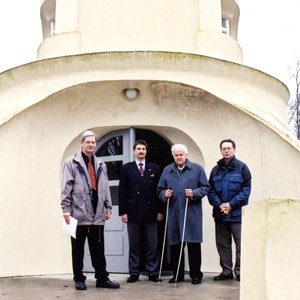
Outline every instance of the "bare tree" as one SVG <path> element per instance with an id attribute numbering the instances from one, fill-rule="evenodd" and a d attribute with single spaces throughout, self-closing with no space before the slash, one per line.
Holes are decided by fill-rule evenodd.
<path id="1" fill-rule="evenodd" d="M 299 139 L 300 141 L 300 61 L 298 60 L 297 60 L 295 69 L 293 74 L 292 75 L 295 85 L 295 92 L 294 96 L 292 96 L 289 102 L 288 109 L 288 123 L 293 125 L 295 134 L 298 140 Z"/>

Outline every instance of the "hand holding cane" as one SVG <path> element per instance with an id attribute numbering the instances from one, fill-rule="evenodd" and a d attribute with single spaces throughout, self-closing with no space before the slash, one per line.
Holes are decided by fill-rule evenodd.
<path id="1" fill-rule="evenodd" d="M 161 276 L 162 268 L 164 253 L 165 245 L 167 230 L 168 219 L 169 211 L 169 206 L 170 198 L 172 195 L 172 188 L 168 188 L 169 191 L 166 192 L 170 192 L 168 194 L 167 200 L 166 215 L 165 223 L 164 234 L 162 249 L 161 255 L 161 259 L 159 273 L 158 284 L 160 284 L 161 280 Z M 171 195 L 170 193 L 171 191 Z"/>

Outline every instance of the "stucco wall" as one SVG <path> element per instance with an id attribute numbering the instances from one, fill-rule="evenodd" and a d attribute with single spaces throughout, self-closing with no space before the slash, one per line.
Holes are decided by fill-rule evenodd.
<path id="1" fill-rule="evenodd" d="M 97 53 L 83 55 L 69 56 L 45 60 L 33 63 L 4 72 L 0 77 L 0 95 L 2 100 L 0 104 L 0 125 L 14 115 L 54 93 L 74 85 L 98 81 L 108 81 L 129 80 L 128 87 L 134 87 L 129 81 L 136 80 L 149 80 L 179 82 L 200 88 L 241 109 L 272 128 L 285 139 L 293 144 L 298 143 L 289 136 L 285 114 L 285 110 L 289 96 L 288 88 L 281 82 L 271 76 L 259 71 L 240 65 L 208 57 L 181 53 L 159 52 L 145 52 L 119 52 Z"/>
<path id="2" fill-rule="evenodd" d="M 253 175 L 253 191 L 251 199 L 259 199 L 268 195 L 285 196 L 287 192 L 292 197 L 300 196 L 300 189 L 295 175 L 300 166 L 300 152 L 264 125 L 248 115 L 203 90 L 175 83 L 154 81 L 108 81 L 83 84 L 68 88 L 50 96 L 43 101 L 25 110 L 11 119 L 0 127 L 0 138 L 2 142 L 1 166 L 6 172 L 0 183 L 1 194 L 0 205 L 0 246 L 0 276 L 27 274 L 43 274 L 71 272 L 71 265 L 69 240 L 63 233 L 61 227 L 62 219 L 59 204 L 59 180 L 61 164 L 67 153 L 65 152 L 83 130 L 94 127 L 101 135 L 119 128 L 134 127 L 150 128 L 173 142 L 185 142 L 191 146 L 189 158 L 204 164 L 207 175 L 220 156 L 218 148 L 219 141 L 225 137 L 231 137 L 237 141 L 237 157 L 248 163 Z M 203 271 L 220 271 L 214 240 L 214 226 L 211 215 L 211 208 L 204 199 L 204 208 Z M 131 85 L 140 89 L 140 94 L 134 101 L 127 101 L 121 91 Z M 285 166 L 277 162 L 281 156 Z"/>
<path id="3" fill-rule="evenodd" d="M 242 51 L 237 41 L 237 30 L 239 14 L 238 4 L 233 0 L 222 1 L 218 0 L 187 0 L 183 1 L 177 0 L 154 0 L 150 1 L 142 0 L 105 1 L 100 0 L 47 0 L 42 7 L 41 16 L 43 23 L 44 40 L 41 44 L 38 53 L 38 59 L 74 54 L 113 51 L 170 51 L 200 54 L 242 63 Z M 47 36 L 47 32 L 49 25 L 49 14 L 52 18 L 54 2 L 56 2 L 55 13 L 55 35 Z M 231 36 L 223 34 L 221 24 L 222 16 L 230 19 Z"/>
<path id="4" fill-rule="evenodd" d="M 300 264 L 300 253 L 299 255 L 300 242 L 298 236 L 300 229 L 300 222 L 299 218 L 300 210 L 300 200 L 292 199 L 278 199 L 270 198 L 257 201 L 244 210 L 242 257 L 242 262 L 243 270 L 241 282 L 241 300 L 255 299 L 274 300 L 290 299 L 295 300 L 299 299 L 298 283 L 300 278 L 299 272 Z"/>

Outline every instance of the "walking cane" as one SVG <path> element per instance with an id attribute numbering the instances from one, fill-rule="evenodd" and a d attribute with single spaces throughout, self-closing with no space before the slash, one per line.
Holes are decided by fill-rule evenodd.
<path id="1" fill-rule="evenodd" d="M 161 278 L 162 267 L 164 254 L 165 244 L 167 228 L 168 221 L 168 217 L 169 203 L 170 198 L 167 198 L 167 202 L 166 215 L 165 225 L 164 232 L 163 244 L 162 246 L 161 259 L 159 272 L 158 285 L 160 284 Z"/>
<path id="2" fill-rule="evenodd" d="M 168 217 L 169 205 L 170 197 L 168 197 L 167 200 L 166 217 L 165 222 L 164 235 L 162 248 L 161 259 L 159 272 L 158 285 L 160 284 L 161 278 L 162 267 L 164 254 L 165 244 L 167 231 Z M 171 188 L 167 188 L 171 190 L 173 189 Z"/>
<path id="3" fill-rule="evenodd" d="M 184 241 L 185 230 L 186 224 L 186 220 L 188 204 L 189 199 L 187 196 L 186 198 L 185 210 L 184 217 L 184 221 L 183 225 L 182 238 L 180 252 L 178 264 L 177 269 L 175 280 L 174 287 L 177 287 L 177 283 L 178 277 L 180 266 L 182 254 L 183 247 Z"/>

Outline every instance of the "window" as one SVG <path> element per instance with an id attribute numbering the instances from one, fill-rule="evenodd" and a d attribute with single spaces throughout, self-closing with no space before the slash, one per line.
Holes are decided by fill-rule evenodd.
<path id="1" fill-rule="evenodd" d="M 225 18 L 222 17 L 222 33 L 228 35 L 230 35 L 230 24 L 229 19 Z"/>

